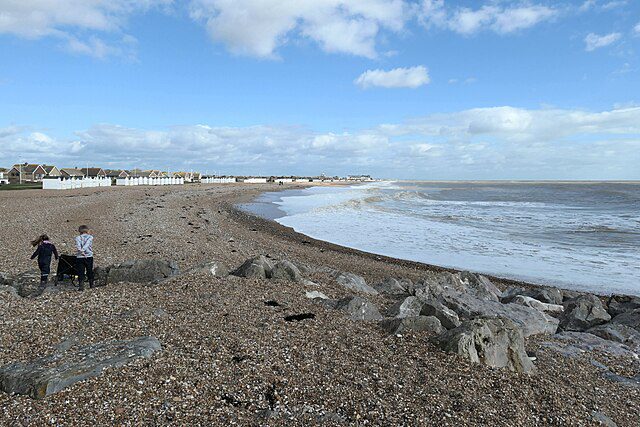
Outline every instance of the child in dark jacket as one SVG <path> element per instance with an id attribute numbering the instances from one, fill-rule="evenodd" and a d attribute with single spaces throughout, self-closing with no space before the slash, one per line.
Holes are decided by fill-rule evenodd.
<path id="1" fill-rule="evenodd" d="M 45 287 L 47 283 L 50 272 L 50 267 L 52 256 L 55 256 L 55 259 L 58 260 L 58 253 L 54 244 L 49 241 L 49 238 L 45 233 L 31 242 L 32 246 L 37 247 L 31 258 L 33 261 L 37 256 L 39 268 L 41 273 L 41 281 L 40 286 Z"/>

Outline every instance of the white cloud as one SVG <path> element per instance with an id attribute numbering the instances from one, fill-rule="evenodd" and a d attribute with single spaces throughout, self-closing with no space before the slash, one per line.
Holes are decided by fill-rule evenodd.
<path id="1" fill-rule="evenodd" d="M 639 22 L 634 26 L 634 30 L 633 30 L 636 35 L 640 35 L 640 22 Z"/>
<path id="2" fill-rule="evenodd" d="M 290 1 L 272 0 L 192 0 L 190 4 L 190 14 L 193 19 L 204 23 L 211 38 L 216 42 L 223 43 L 232 53 L 268 58 L 276 57 L 276 50 L 281 46 L 301 36 L 317 43 L 327 52 L 344 53 L 372 58 L 377 56 L 376 40 L 381 30 L 398 31 L 402 30 L 410 9 L 404 0 L 294 0 Z"/>
<path id="3" fill-rule="evenodd" d="M 558 15 L 558 10 L 547 6 L 525 3 L 514 6 L 505 6 L 498 2 L 492 2 L 477 9 L 473 9 L 465 7 L 448 8 L 443 0 L 423 0 L 419 14 L 420 21 L 427 27 L 435 27 L 448 29 L 463 35 L 471 35 L 484 30 L 490 30 L 500 34 L 512 33 L 532 27 L 542 22 L 551 20 Z"/>
<path id="4" fill-rule="evenodd" d="M 152 8 L 172 5 L 173 0 L 67 0 L 63 2 L 52 0 L 0 0 L 0 34 L 9 34 L 30 39 L 37 39 L 45 37 L 53 37 L 63 39 L 65 49 L 76 53 L 85 54 L 99 58 L 121 53 L 123 49 L 127 49 L 127 35 L 123 37 L 122 32 L 128 18 L 133 14 L 146 11 Z M 118 34 L 113 43 L 109 43 L 92 34 L 88 40 L 81 40 L 86 32 L 98 32 L 106 34 Z"/>
<path id="5" fill-rule="evenodd" d="M 345 174 L 356 169 L 390 177 L 421 177 L 461 179 L 513 177 L 530 178 L 583 178 L 640 179 L 640 107 L 627 107 L 598 112 L 558 109 L 526 109 L 504 106 L 430 115 L 395 124 L 385 124 L 357 131 L 317 132 L 302 127 L 288 126 L 215 127 L 204 125 L 183 126 L 152 130 L 138 129 L 106 124 L 96 125 L 78 133 L 71 139 L 54 138 L 50 132 L 19 126 L 0 127 L 0 157 L 8 163 L 22 161 L 55 163 L 64 167 L 91 161 L 103 167 L 182 169 L 189 168 L 238 174 L 314 174 L 318 173 Z"/>
<path id="6" fill-rule="evenodd" d="M 417 66 L 408 68 L 397 68 L 387 71 L 379 69 L 373 70 L 367 70 L 362 74 L 353 82 L 364 89 L 372 87 L 395 88 L 410 88 L 414 89 L 429 83 L 430 79 L 427 68 L 423 66 Z"/>
<path id="7" fill-rule="evenodd" d="M 584 40 L 585 44 L 585 51 L 593 51 L 600 48 L 608 46 L 617 41 L 621 38 L 621 33 L 612 33 L 604 35 L 598 35 L 594 33 L 591 33 L 586 36 Z"/>

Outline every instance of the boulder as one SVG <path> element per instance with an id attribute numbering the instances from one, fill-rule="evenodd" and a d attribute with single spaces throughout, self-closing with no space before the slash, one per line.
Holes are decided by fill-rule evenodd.
<path id="1" fill-rule="evenodd" d="M 640 297 L 635 296 L 621 295 L 612 295 L 608 302 L 608 307 L 607 311 L 612 317 L 616 317 L 616 316 L 625 312 L 632 311 L 640 308 Z"/>
<path id="2" fill-rule="evenodd" d="M 552 336 L 553 341 L 546 341 L 541 344 L 543 348 L 547 348 L 558 352 L 566 357 L 577 357 L 582 356 L 586 352 L 592 353 L 593 352 L 605 353 L 613 356 L 628 357 L 633 360 L 638 360 L 635 352 L 625 345 L 620 343 L 604 339 L 590 333 L 580 332 L 565 331 Z"/>
<path id="3" fill-rule="evenodd" d="M 638 331 L 640 331 L 640 309 L 636 309 L 634 310 L 625 312 L 616 316 L 611 322 L 614 323 L 621 324 L 633 328 Z"/>
<path id="4" fill-rule="evenodd" d="M 640 351 L 640 332 L 628 326 L 618 323 L 610 322 L 590 329 L 586 332 L 607 340 L 618 342 L 624 344 L 637 351 Z"/>
<path id="5" fill-rule="evenodd" d="M 162 347 L 157 339 L 152 337 L 141 337 L 130 340 L 105 342 L 75 349 L 71 348 L 63 348 L 64 352 L 39 358 L 27 363 L 18 362 L 3 366 L 0 370 L 0 390 L 7 393 L 27 395 L 35 399 L 39 399 L 55 393 L 80 381 L 100 375 L 105 368 L 118 367 L 140 357 L 148 358 Z"/>
<path id="6" fill-rule="evenodd" d="M 423 303 L 415 296 L 409 296 L 402 300 L 397 302 L 387 309 L 385 314 L 389 317 L 403 318 L 408 317 L 412 317 L 419 316 L 422 308 Z"/>
<path id="7" fill-rule="evenodd" d="M 382 320 L 379 324 L 384 331 L 392 335 L 405 333 L 409 331 L 414 332 L 429 332 L 438 335 L 444 332 L 445 330 L 438 319 L 432 316 L 412 316 L 414 317 L 409 317 L 389 319 Z"/>
<path id="8" fill-rule="evenodd" d="M 370 302 L 358 296 L 350 297 L 337 301 L 333 304 L 333 308 L 346 312 L 352 320 L 363 320 L 367 321 L 372 320 L 381 320 L 383 318 L 376 306 Z"/>
<path id="9" fill-rule="evenodd" d="M 585 331 L 593 327 L 607 322 L 611 320 L 611 316 L 605 310 L 600 299 L 594 295 L 586 294 L 565 302 L 564 305 L 565 310 L 560 323 L 560 329 L 567 331 Z"/>
<path id="10" fill-rule="evenodd" d="M 472 273 L 467 271 L 459 272 L 458 276 L 466 288 L 467 291 L 479 298 L 494 301 L 498 301 L 502 293 L 488 278 L 482 275 Z"/>
<path id="11" fill-rule="evenodd" d="M 524 349 L 524 339 L 521 329 L 513 322 L 508 319 L 496 318 L 477 318 L 463 322 L 461 326 L 446 332 L 437 338 L 437 343 L 443 350 L 455 353 L 474 362 L 497 368 L 507 368 L 512 371 L 524 373 L 532 373 L 535 367 Z"/>
<path id="12" fill-rule="evenodd" d="M 0 286 L 13 286 L 14 284 L 14 280 L 12 276 L 7 273 L 3 272 L 0 272 Z"/>
<path id="13" fill-rule="evenodd" d="M 546 303 L 542 302 L 537 299 L 530 297 L 522 295 L 517 295 L 512 301 L 513 305 L 514 304 L 522 305 L 528 307 L 533 308 L 542 312 L 553 312 L 560 313 L 564 311 L 564 306 L 562 305 Z"/>
<path id="14" fill-rule="evenodd" d="M 479 299 L 494 301 L 498 301 L 502 293 L 489 279 L 484 276 L 466 271 L 464 272 L 455 273 L 445 272 L 429 273 L 419 282 L 414 287 L 414 294 L 424 300 L 432 300 L 437 298 L 446 291 L 454 291 L 469 294 Z"/>
<path id="15" fill-rule="evenodd" d="M 397 279 L 389 277 L 379 283 L 372 285 L 374 289 L 381 294 L 390 296 L 394 297 L 408 295 L 407 285 L 411 283 L 407 281 L 402 281 L 402 282 Z"/>
<path id="16" fill-rule="evenodd" d="M 247 260 L 238 268 L 232 274 L 236 276 L 248 278 L 254 278 L 263 279 L 271 277 L 273 267 L 270 261 L 265 256 L 261 255 Z"/>
<path id="17" fill-rule="evenodd" d="M 509 319 L 516 323 L 522 329 L 525 336 L 540 334 L 554 334 L 558 327 L 558 319 L 532 308 L 522 306 L 515 304 L 504 304 L 494 301 L 480 299 L 468 294 L 462 294 L 451 291 L 447 291 L 441 296 L 443 304 L 457 313 L 460 318 L 469 319 L 476 317 L 501 317 Z"/>
<path id="18" fill-rule="evenodd" d="M 107 283 L 118 283 L 122 282 L 137 283 L 145 283 L 158 282 L 178 275 L 180 272 L 176 262 L 163 260 L 150 259 L 144 260 L 129 261 L 109 267 L 107 277 Z"/>
<path id="19" fill-rule="evenodd" d="M 287 260 L 283 260 L 275 264 L 272 271 L 271 278 L 276 279 L 298 282 L 302 278 L 302 274 L 298 267 L 291 262 Z"/>
<path id="20" fill-rule="evenodd" d="M 511 303 L 515 297 L 520 295 L 532 298 L 544 303 L 561 305 L 563 302 L 563 291 L 556 288 L 535 288 L 529 289 L 510 287 L 502 295 L 500 299 L 503 303 Z"/>
<path id="21" fill-rule="evenodd" d="M 423 303 L 420 314 L 423 316 L 434 316 L 440 321 L 442 326 L 446 329 L 453 329 L 461 325 L 461 321 L 459 320 L 459 316 L 452 310 L 440 303 L 436 301 L 431 301 Z"/>
<path id="22" fill-rule="evenodd" d="M 341 273 L 335 279 L 337 283 L 350 290 L 355 292 L 359 292 L 367 294 L 374 295 L 378 294 L 378 291 L 377 291 L 366 283 L 365 279 L 360 276 L 356 275 L 352 273 Z"/>
<path id="23" fill-rule="evenodd" d="M 327 300 L 329 299 L 326 295 L 321 292 L 317 291 L 307 291 L 306 293 L 305 291 L 305 296 L 310 299 L 315 299 L 319 298 L 320 299 Z"/>
<path id="24" fill-rule="evenodd" d="M 218 261 L 207 261 L 200 264 L 193 268 L 192 271 L 202 272 L 207 273 L 214 277 L 221 278 L 227 277 L 230 273 L 229 268 L 225 264 Z"/>
<path id="25" fill-rule="evenodd" d="M 17 290 L 14 287 L 5 285 L 0 285 L 0 301 L 7 301 L 19 297 Z"/>

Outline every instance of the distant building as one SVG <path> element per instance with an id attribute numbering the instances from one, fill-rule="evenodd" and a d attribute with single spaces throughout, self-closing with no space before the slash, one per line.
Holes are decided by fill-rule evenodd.
<path id="1" fill-rule="evenodd" d="M 101 168 L 97 168 L 93 167 L 95 168 L 86 168 L 80 169 L 84 172 L 84 176 L 90 178 L 104 178 L 107 176 L 105 170 Z"/>
<path id="2" fill-rule="evenodd" d="M 373 181 L 373 178 L 369 175 L 349 175 L 347 178 L 348 181 L 363 181 L 361 182 L 368 181 Z"/>
<path id="3" fill-rule="evenodd" d="M 62 178 L 84 178 L 85 174 L 82 169 L 72 168 L 64 168 L 60 170 Z"/>
<path id="4" fill-rule="evenodd" d="M 114 178 L 126 178 L 130 176 L 129 172 L 125 170 L 105 170 L 105 172 L 106 176 L 113 179 Z"/>
<path id="5" fill-rule="evenodd" d="M 56 177 L 60 176 L 60 172 L 57 167 L 48 165 L 32 164 L 25 163 L 23 164 L 16 164 L 8 171 L 8 178 L 10 183 L 29 182 L 41 182 L 44 178 L 49 176 Z"/>

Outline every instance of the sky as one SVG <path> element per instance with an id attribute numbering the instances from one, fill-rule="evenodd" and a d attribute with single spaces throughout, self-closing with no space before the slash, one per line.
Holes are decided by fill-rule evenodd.
<path id="1" fill-rule="evenodd" d="M 370 174 L 380 178 L 452 180 L 485 179 L 640 180 L 640 1 L 632 0 L 456 0 L 0 0 L 0 167 L 22 162 L 55 164 L 60 167 L 149 168 L 243 175 L 326 175 Z"/>

